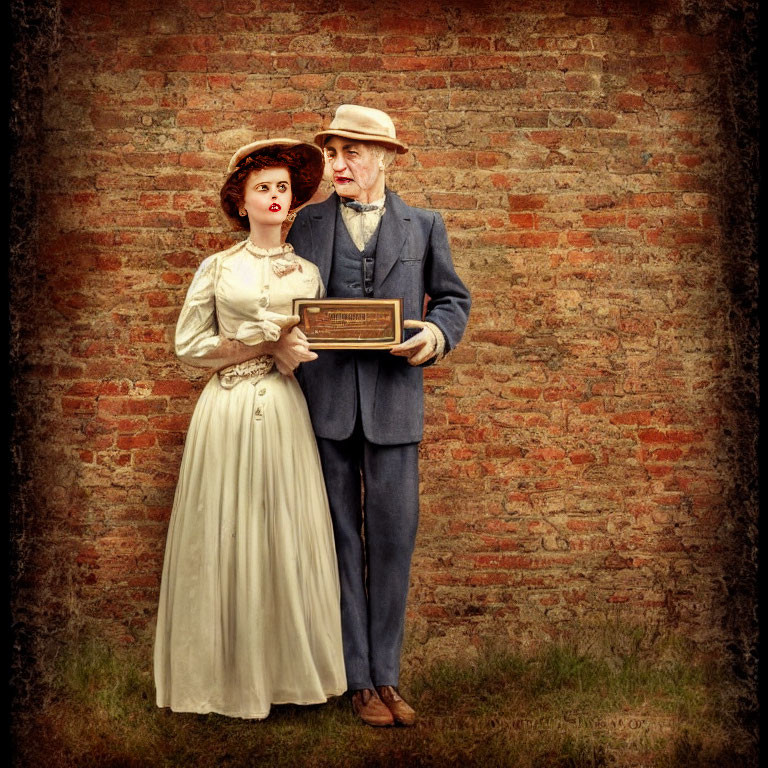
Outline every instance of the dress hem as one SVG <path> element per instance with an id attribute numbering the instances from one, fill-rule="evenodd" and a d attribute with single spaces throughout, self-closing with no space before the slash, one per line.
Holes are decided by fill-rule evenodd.
<path id="1" fill-rule="evenodd" d="M 157 703 L 157 707 L 161 709 L 169 709 L 175 713 L 180 713 L 199 714 L 203 715 L 210 714 L 216 714 L 228 717 L 234 717 L 244 719 L 262 720 L 267 718 L 271 711 L 271 707 L 292 704 L 300 706 L 309 706 L 327 703 L 332 698 L 343 695 L 347 690 L 347 688 L 343 688 L 336 691 L 328 692 L 324 698 L 309 700 L 292 700 L 294 699 L 279 700 L 271 702 L 270 707 L 266 712 L 254 714 L 246 714 L 220 711 L 214 708 L 197 708 L 175 707 L 169 704 L 163 704 Z"/>

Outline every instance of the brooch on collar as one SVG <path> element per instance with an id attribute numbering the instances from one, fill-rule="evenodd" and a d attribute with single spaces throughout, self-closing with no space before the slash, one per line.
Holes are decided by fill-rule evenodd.
<path id="1" fill-rule="evenodd" d="M 296 271 L 303 272 L 302 266 L 299 261 L 294 259 L 279 258 L 272 260 L 271 265 L 272 271 L 279 279 L 291 273 Z"/>

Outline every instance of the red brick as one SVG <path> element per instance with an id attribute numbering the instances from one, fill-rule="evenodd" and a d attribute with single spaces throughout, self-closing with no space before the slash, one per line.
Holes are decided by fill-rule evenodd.
<path id="1" fill-rule="evenodd" d="M 476 342 L 484 342 L 501 346 L 513 346 L 521 340 L 522 336 L 516 333 L 505 331 L 482 331 L 472 333 L 472 339 Z"/>
<path id="2" fill-rule="evenodd" d="M 191 397 L 197 390 L 196 384 L 186 379 L 174 379 L 172 380 L 165 380 L 157 381 L 152 383 L 152 395 L 169 395 L 172 397 Z"/>
<path id="3" fill-rule="evenodd" d="M 633 411 L 631 412 L 625 412 L 614 414 L 610 419 L 611 424 L 626 424 L 647 425 L 653 422 L 653 413 L 650 411 Z"/>
<path id="4" fill-rule="evenodd" d="M 96 412 L 97 404 L 95 400 L 69 397 L 64 397 L 61 401 L 62 411 L 67 414 L 88 414 Z"/>
<path id="5" fill-rule="evenodd" d="M 468 168 L 476 166 L 476 153 L 456 150 L 440 151 L 433 151 L 427 150 L 418 152 L 417 160 L 424 168 L 445 167 Z"/>
<path id="6" fill-rule="evenodd" d="M 188 414 L 175 414 L 173 415 L 167 415 L 151 417 L 149 421 L 150 426 L 156 430 L 164 430 L 185 432 L 189 425 L 190 418 Z"/>
<path id="7" fill-rule="evenodd" d="M 165 411 L 167 407 L 167 403 L 165 398 L 152 398 L 144 397 L 140 398 L 128 397 L 115 398 L 101 397 L 98 402 L 99 411 L 112 414 L 145 414 L 160 413 Z"/>
<path id="8" fill-rule="evenodd" d="M 509 214 L 508 220 L 510 226 L 514 229 L 533 229 L 535 226 L 535 222 L 534 215 L 529 213 L 517 213 L 513 214 Z"/>
<path id="9" fill-rule="evenodd" d="M 131 342 L 144 343 L 167 343 L 166 333 L 163 329 L 149 328 L 133 328 L 130 333 L 130 338 Z"/>
<path id="10" fill-rule="evenodd" d="M 500 234 L 486 234 L 481 237 L 481 241 L 489 245 L 507 245 L 522 248 L 552 247 L 557 245 L 559 234 L 556 232 L 511 232 Z"/>
<path id="11" fill-rule="evenodd" d="M 685 444 L 698 442 L 702 440 L 702 436 L 701 432 L 690 430 L 686 431 L 680 430 L 673 430 L 665 431 L 654 429 L 648 429 L 638 431 L 638 439 L 644 443 L 678 443 Z"/>
<path id="12" fill-rule="evenodd" d="M 615 227 L 621 227 L 625 225 L 626 215 L 624 212 L 603 212 L 595 213 L 583 214 L 581 218 L 584 226 L 590 228 Z"/>
<path id="13" fill-rule="evenodd" d="M 122 450 L 130 450 L 134 448 L 143 448 L 151 446 L 155 444 L 156 438 L 154 433 L 146 432 L 134 435 L 117 437 L 116 446 Z"/>

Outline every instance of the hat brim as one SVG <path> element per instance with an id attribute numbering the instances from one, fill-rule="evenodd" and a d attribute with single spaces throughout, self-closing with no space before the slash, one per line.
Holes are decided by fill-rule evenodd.
<path id="1" fill-rule="evenodd" d="M 315 143 L 320 147 L 324 146 L 326 138 L 330 136 L 337 136 L 354 139 L 358 141 L 380 144 L 389 147 L 394 150 L 399 154 L 404 154 L 409 151 L 408 146 L 402 142 L 385 135 L 368 134 L 340 129 L 322 131 L 316 134 L 314 138 Z"/>
<path id="2" fill-rule="evenodd" d="M 312 197 L 322 181 L 324 170 L 324 157 L 322 151 L 316 145 L 289 138 L 276 138 L 257 141 L 243 146 L 234 153 L 228 165 L 226 183 L 239 168 L 240 164 L 247 158 L 258 154 L 269 148 L 279 148 L 286 154 L 291 155 L 299 164 L 308 168 L 307 181 L 299 184 L 292 184 L 292 192 L 294 199 L 294 211 L 308 202 Z"/>

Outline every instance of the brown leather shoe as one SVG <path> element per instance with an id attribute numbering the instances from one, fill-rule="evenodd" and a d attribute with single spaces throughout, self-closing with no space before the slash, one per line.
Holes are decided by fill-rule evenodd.
<path id="1" fill-rule="evenodd" d="M 403 726 L 413 726 L 416 720 L 416 714 L 414 709 L 403 700 L 394 686 L 378 686 L 377 691 L 382 701 L 390 711 L 396 723 Z"/>
<path id="2" fill-rule="evenodd" d="M 394 723 L 393 715 L 389 708 L 384 704 L 377 693 L 375 689 L 362 689 L 354 692 L 352 696 L 352 704 L 354 713 L 367 724 L 374 726 L 392 726 Z"/>

